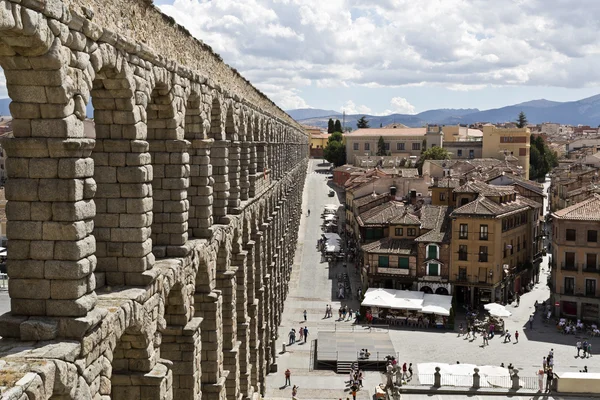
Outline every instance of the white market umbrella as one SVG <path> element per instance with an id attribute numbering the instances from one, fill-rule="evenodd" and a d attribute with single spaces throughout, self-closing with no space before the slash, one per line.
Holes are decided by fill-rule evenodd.
<path id="1" fill-rule="evenodd" d="M 489 312 L 491 316 L 498 317 L 508 317 L 512 315 L 510 311 L 509 311 L 502 305 L 495 303 L 490 303 L 485 305 L 484 304 L 484 309 L 488 311 Z"/>

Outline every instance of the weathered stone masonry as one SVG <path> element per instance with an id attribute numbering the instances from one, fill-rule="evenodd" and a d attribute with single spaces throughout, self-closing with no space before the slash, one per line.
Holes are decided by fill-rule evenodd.
<path id="1" fill-rule="evenodd" d="M 274 362 L 274 342 L 287 290 L 299 226 L 302 190 L 307 164 L 308 138 L 298 125 L 210 50 L 145 0 L 0 0 L 0 63 L 5 73 L 13 118 L 14 138 L 2 142 L 8 154 L 7 214 L 9 291 L 12 311 L 0 318 L 0 377 L 12 377 L 15 385 L 2 392 L 2 399 L 249 399 L 264 391 L 265 376 Z M 83 123 L 86 105 L 91 98 L 94 108 L 96 138 L 84 137 Z"/>

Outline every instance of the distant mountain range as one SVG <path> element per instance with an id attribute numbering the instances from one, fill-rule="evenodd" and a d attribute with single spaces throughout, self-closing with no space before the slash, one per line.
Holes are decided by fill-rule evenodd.
<path id="1" fill-rule="evenodd" d="M 443 109 L 429 110 L 415 115 L 401 114 L 395 114 L 384 116 L 365 115 L 371 127 L 375 128 L 381 125 L 385 126 L 394 123 L 398 123 L 413 127 L 420 127 L 426 124 L 440 124 L 445 125 L 468 124 L 479 122 L 501 123 L 515 121 L 522 110 L 526 115 L 529 123 L 535 124 L 550 122 L 573 125 L 585 125 L 596 126 L 600 125 L 600 94 L 582 100 L 567 102 L 558 102 L 541 99 L 495 109 L 486 110 L 472 109 Z M 326 128 L 329 118 L 341 119 L 340 113 L 317 109 L 302 109 L 300 110 L 287 110 L 288 114 L 302 124 Z M 346 126 L 356 128 L 356 121 L 365 114 L 345 115 Z"/>
<path id="2" fill-rule="evenodd" d="M 472 109 L 438 109 L 425 111 L 415 115 L 401 114 L 395 114 L 384 116 L 365 115 L 372 128 L 397 123 L 403 124 L 411 127 L 420 127 L 426 124 L 440 124 L 445 125 L 468 124 L 479 122 L 502 123 L 516 120 L 518 115 L 521 111 L 525 112 L 529 123 L 537 124 L 545 122 L 551 122 L 574 125 L 585 125 L 596 126 L 600 125 L 600 94 L 582 100 L 567 102 L 558 102 L 541 99 L 495 109 L 486 110 Z M 311 109 L 305 109 L 287 110 L 294 119 L 303 124 L 326 128 L 329 118 L 342 120 L 342 114 L 333 110 Z M 365 114 L 345 115 L 345 125 L 356 129 L 356 121 Z M 9 105 L 10 99 L 0 99 L 0 115 L 10 115 Z M 88 117 L 93 117 L 93 107 L 88 103 L 87 111 Z"/>

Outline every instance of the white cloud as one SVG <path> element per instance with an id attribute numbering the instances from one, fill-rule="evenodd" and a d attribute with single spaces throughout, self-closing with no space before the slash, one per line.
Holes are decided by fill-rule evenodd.
<path id="1" fill-rule="evenodd" d="M 415 107 L 411 104 L 405 98 L 399 97 L 395 97 L 391 99 L 391 103 L 393 108 L 393 112 L 395 113 L 410 114 L 415 114 Z"/>
<path id="2" fill-rule="evenodd" d="M 364 105 L 356 105 L 352 100 L 348 100 L 341 109 L 340 112 L 346 112 L 346 114 L 372 114 L 372 112 L 370 108 Z"/>
<path id="3" fill-rule="evenodd" d="M 364 86 L 372 88 L 414 86 L 440 86 L 455 90 L 475 90 L 492 86 L 553 86 L 569 88 L 596 86 L 600 80 L 600 69 L 594 68 L 600 61 L 600 44 L 595 33 L 600 29 L 600 20 L 594 17 L 600 13 L 600 2 L 589 0 L 570 2 L 559 0 L 500 1 L 476 0 L 447 0 L 443 1 L 383 0 L 368 2 L 359 0 L 174 0 L 174 4 L 160 6 L 162 10 L 187 27 L 193 34 L 213 47 L 231 65 L 250 78 L 256 86 L 271 85 L 280 105 L 301 103 L 302 89 L 310 86 L 320 88 Z M 411 106 L 399 100 L 391 108 L 411 112 Z"/>

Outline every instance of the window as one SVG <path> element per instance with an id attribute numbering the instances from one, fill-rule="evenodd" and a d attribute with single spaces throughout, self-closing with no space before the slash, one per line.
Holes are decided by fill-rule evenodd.
<path id="1" fill-rule="evenodd" d="M 586 279 L 585 282 L 585 295 L 588 296 L 595 296 L 596 292 L 596 280 L 594 279 Z"/>
<path id="2" fill-rule="evenodd" d="M 466 261 L 468 260 L 468 256 L 467 245 L 459 245 L 458 256 L 460 261 Z"/>
<path id="3" fill-rule="evenodd" d="M 467 269 L 468 268 L 462 267 L 459 268 L 458 279 L 460 281 L 467 281 Z"/>
<path id="4" fill-rule="evenodd" d="M 459 231 L 459 238 L 462 239 L 467 239 L 468 237 L 468 225 L 466 224 L 460 224 Z"/>
<path id="5" fill-rule="evenodd" d="M 397 150 L 401 150 L 401 151 L 405 150 L 405 143 L 397 143 L 397 147 L 396 145 Z"/>
<path id="6" fill-rule="evenodd" d="M 440 192 L 439 195 L 439 200 L 441 201 L 445 201 L 446 199 L 446 194 L 444 192 Z"/>
<path id="7" fill-rule="evenodd" d="M 439 264 L 435 263 L 430 263 L 429 262 L 428 267 L 427 275 L 432 276 L 438 276 L 440 275 L 440 271 Z"/>
<path id="8" fill-rule="evenodd" d="M 587 241 L 590 242 L 597 242 L 597 231 L 595 230 L 588 230 L 587 233 Z"/>
<path id="9" fill-rule="evenodd" d="M 369 228 L 371 229 L 366 229 L 366 239 L 369 240 L 376 240 L 380 239 L 384 236 L 383 233 L 383 228 Z"/>
<path id="10" fill-rule="evenodd" d="M 488 226 L 486 225 L 480 225 L 479 241 L 480 240 L 488 240 Z"/>
<path id="11" fill-rule="evenodd" d="M 370 143 L 364 143 L 364 150 L 369 151 L 370 149 Z"/>
<path id="12" fill-rule="evenodd" d="M 480 246 L 479 251 L 479 262 L 487 262 L 488 260 L 488 247 L 486 246 Z"/>
<path id="13" fill-rule="evenodd" d="M 469 157 L 470 159 L 474 158 L 474 150 L 470 149 L 472 150 L 469 150 Z"/>
<path id="14" fill-rule="evenodd" d="M 388 150 L 389 152 L 390 148 L 390 144 L 389 142 L 385 142 L 384 145 L 385 150 Z"/>
<path id="15" fill-rule="evenodd" d="M 416 236 L 416 228 L 407 228 L 407 236 Z"/>
<path id="16" fill-rule="evenodd" d="M 458 157 L 462 157 L 462 149 L 458 149 L 460 150 L 457 150 L 457 155 Z"/>
<path id="17" fill-rule="evenodd" d="M 511 240 L 510 247 L 510 254 L 513 255 L 514 253 L 514 247 L 513 240 Z"/>
<path id="18" fill-rule="evenodd" d="M 596 270 L 597 262 L 597 255 L 594 253 L 589 253 L 587 254 L 586 255 L 586 264 L 585 269 L 594 271 Z"/>
<path id="19" fill-rule="evenodd" d="M 527 149 L 525 148 L 519 148 L 519 156 L 527 156 Z"/>
<path id="20" fill-rule="evenodd" d="M 421 143 L 412 143 L 412 150 L 421 150 Z"/>
<path id="21" fill-rule="evenodd" d="M 564 294 L 574 294 L 574 292 L 575 282 L 573 277 L 565 277 L 564 280 L 564 286 L 563 288 Z"/>
<path id="22" fill-rule="evenodd" d="M 575 257 L 575 253 L 573 252 L 565 252 L 565 256 L 564 267 L 565 269 L 569 269 L 571 270 L 576 269 Z"/>
<path id="23" fill-rule="evenodd" d="M 403 228 L 395 228 L 395 235 L 398 236 L 403 236 Z"/>
<path id="24" fill-rule="evenodd" d="M 576 239 L 576 230 L 574 229 L 566 229 L 566 240 L 569 241 L 575 241 Z"/>
<path id="25" fill-rule="evenodd" d="M 438 257 L 438 247 L 435 245 L 429 245 L 427 251 L 427 258 L 430 259 L 437 259 Z"/>
<path id="26" fill-rule="evenodd" d="M 521 247 L 520 238 L 519 236 L 517 239 L 517 252 L 519 252 Z"/>
<path id="27" fill-rule="evenodd" d="M 407 257 L 400 257 L 399 260 L 399 268 L 402 269 L 409 269 L 409 258 Z"/>
<path id="28" fill-rule="evenodd" d="M 389 267 L 389 256 L 379 256 L 378 259 L 378 267 Z"/>
<path id="29" fill-rule="evenodd" d="M 507 245 L 508 244 L 504 243 L 503 248 L 503 258 L 506 258 L 507 256 Z"/>
<path id="30" fill-rule="evenodd" d="M 359 143 L 354 143 L 353 146 L 353 150 L 358 151 L 359 149 Z"/>

